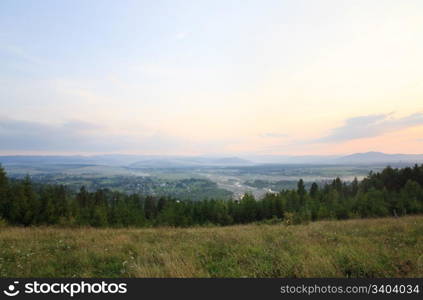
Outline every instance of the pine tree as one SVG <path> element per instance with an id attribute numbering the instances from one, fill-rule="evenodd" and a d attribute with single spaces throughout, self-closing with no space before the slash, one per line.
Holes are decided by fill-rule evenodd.
<path id="1" fill-rule="evenodd" d="M 301 179 L 298 181 L 297 188 L 297 192 L 301 199 L 305 196 L 306 192 L 306 191 L 303 179 Z"/>
<path id="2" fill-rule="evenodd" d="M 310 188 L 310 193 L 309 191 L 310 196 L 314 198 L 316 197 L 319 190 L 319 188 L 317 184 L 318 183 L 313 182 Z"/>
<path id="3" fill-rule="evenodd" d="M 0 218 L 7 218 L 8 214 L 6 210 L 8 205 L 7 201 L 8 187 L 8 180 L 6 176 L 6 173 L 0 163 Z"/>

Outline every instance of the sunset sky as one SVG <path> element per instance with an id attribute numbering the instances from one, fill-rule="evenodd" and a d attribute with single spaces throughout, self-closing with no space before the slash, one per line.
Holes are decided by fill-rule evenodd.
<path id="1" fill-rule="evenodd" d="M 307 154 L 347 154 L 356 152 L 379 151 L 390 153 L 423 153 L 423 0 L 340 0 L 170 1 L 0 0 L 0 154 L 84 154 L 107 153 L 209 155 L 274 154 L 302 155 Z"/>

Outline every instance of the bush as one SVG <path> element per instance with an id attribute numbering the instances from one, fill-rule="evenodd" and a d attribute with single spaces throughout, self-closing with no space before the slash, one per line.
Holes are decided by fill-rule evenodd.
<path id="1" fill-rule="evenodd" d="M 6 220 L 2 218 L 0 218 L 0 228 L 4 228 L 8 226 L 8 224 Z"/>
<path id="2" fill-rule="evenodd" d="M 279 218 L 275 216 L 271 217 L 273 218 L 263 220 L 258 222 L 255 222 L 255 224 L 262 225 L 273 225 L 282 223 L 282 219 Z"/>
<path id="3" fill-rule="evenodd" d="M 295 214 L 291 212 L 286 212 L 284 215 L 283 223 L 288 226 L 289 225 L 294 225 L 294 220 Z"/>
<path id="4" fill-rule="evenodd" d="M 294 225 L 307 224 L 309 223 L 311 218 L 311 214 L 309 212 L 305 211 L 303 212 L 296 213 L 290 212 L 288 212 L 284 214 L 284 218 L 283 221 L 285 225 Z"/>

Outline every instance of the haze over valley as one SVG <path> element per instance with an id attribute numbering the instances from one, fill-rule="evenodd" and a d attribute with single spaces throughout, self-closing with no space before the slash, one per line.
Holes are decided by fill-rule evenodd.
<path id="1" fill-rule="evenodd" d="M 57 184 L 64 184 L 78 191 L 83 185 L 90 190 L 104 188 L 129 193 L 138 193 L 156 195 L 171 195 L 186 199 L 193 198 L 197 200 L 216 197 L 240 199 L 247 191 L 260 199 L 264 194 L 278 192 L 283 189 L 295 188 L 299 179 L 303 179 L 308 187 L 314 182 L 322 184 L 330 182 L 337 177 L 349 183 L 355 178 L 360 179 L 368 175 L 370 171 L 378 172 L 388 165 L 395 167 L 404 167 L 423 162 L 423 155 L 391 154 L 370 152 L 340 156 L 257 156 L 233 157 L 132 155 L 52 156 L 0 156 L 0 162 L 12 178 L 23 178 L 28 174 L 35 182 Z"/>

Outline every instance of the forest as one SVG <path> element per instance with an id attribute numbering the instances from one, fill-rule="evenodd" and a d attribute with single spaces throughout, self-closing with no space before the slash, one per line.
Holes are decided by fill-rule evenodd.
<path id="1" fill-rule="evenodd" d="M 90 192 L 83 185 L 77 193 L 62 185 L 41 184 L 32 182 L 29 176 L 22 180 L 10 179 L 0 165 L 0 223 L 21 226 L 53 225 L 68 226 L 118 227 L 139 227 L 166 226 L 183 227 L 205 225 L 228 225 L 258 222 L 269 223 L 301 224 L 309 221 L 394 216 L 400 216 L 423 213 L 423 165 L 416 165 L 412 167 L 398 168 L 387 167 L 380 172 L 371 173 L 361 181 L 343 182 L 339 177 L 329 183 L 322 185 L 315 183 L 306 188 L 303 180 L 299 180 L 296 189 L 282 190 L 276 193 L 269 193 L 260 199 L 256 199 L 250 194 L 245 194 L 240 200 L 208 199 L 197 201 L 179 199 L 171 197 L 157 197 L 149 195 L 133 194 L 129 195 L 120 192 L 103 189 Z"/>

